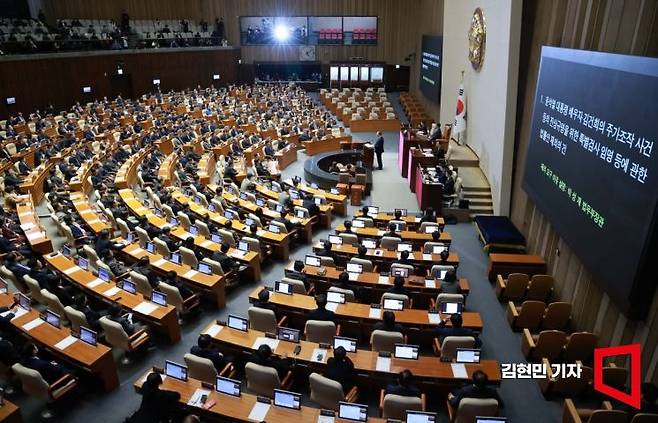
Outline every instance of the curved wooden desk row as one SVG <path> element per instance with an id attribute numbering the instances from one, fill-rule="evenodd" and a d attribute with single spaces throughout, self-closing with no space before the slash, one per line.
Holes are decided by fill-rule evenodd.
<path id="1" fill-rule="evenodd" d="M 290 164 L 294 163 L 297 159 L 297 148 L 296 144 L 289 143 L 291 144 L 276 152 L 275 152 L 274 156 L 278 163 L 279 170 L 281 171 L 287 168 Z"/>
<path id="2" fill-rule="evenodd" d="M 388 381 L 396 378 L 399 372 L 408 369 L 412 372 L 417 380 L 422 383 L 441 384 L 449 384 L 454 385 L 470 379 L 476 370 L 483 370 L 489 377 L 490 382 L 497 384 L 501 381 L 500 367 L 496 360 L 483 360 L 478 364 L 466 364 L 467 378 L 457 376 L 453 373 L 451 363 L 440 361 L 439 357 L 423 355 L 419 356 L 417 360 L 390 358 L 390 366 L 382 365 L 384 361 L 380 360 L 377 352 L 358 348 L 357 352 L 347 354 L 353 363 L 355 371 L 361 376 Z M 214 342 L 220 346 L 222 350 L 228 349 L 232 352 L 238 353 L 255 351 L 260 344 L 275 342 L 276 346 L 272 348 L 273 352 L 280 356 L 285 354 L 289 357 L 295 359 L 297 364 L 308 366 L 322 373 L 325 369 L 328 358 L 333 356 L 333 349 L 326 350 L 325 356 L 321 361 L 316 360 L 319 344 L 302 340 L 298 343 L 281 340 L 276 341 L 265 337 L 265 333 L 250 329 L 246 333 L 214 322 L 206 327 L 202 333 L 211 335 Z M 300 354 L 294 355 L 294 349 L 298 344 L 301 348 Z"/>
<path id="3" fill-rule="evenodd" d="M 319 221 L 328 228 L 330 228 L 332 219 L 332 213 L 335 211 L 341 214 L 344 214 L 344 208 L 346 204 L 341 206 L 338 202 L 332 201 L 326 197 L 328 203 L 318 206 L 319 212 Z M 271 200 L 278 202 L 279 193 L 270 189 L 263 185 L 256 183 L 256 191 L 265 198 Z M 298 199 L 292 201 L 294 206 L 303 206 L 303 202 Z M 248 207 L 254 209 L 259 206 L 252 203 L 254 205 Z M 307 238 L 309 242 L 313 242 L 311 238 Z M 234 194 L 228 193 L 230 195 Z M 339 210 L 343 209 L 343 211 Z"/>
<path id="4" fill-rule="evenodd" d="M 258 238 L 262 242 L 271 245 L 276 256 L 285 260 L 289 257 L 290 241 L 290 234 L 286 233 L 276 233 L 263 229 L 259 229 L 255 234 L 251 233 L 250 228 L 245 224 L 236 220 L 231 220 L 231 231 L 239 233 L 240 235 Z M 229 220 L 219 213 L 208 210 L 205 206 L 196 203 L 179 191 L 175 191 L 172 195 L 174 200 L 187 207 L 194 214 L 204 219 L 207 219 L 225 229 Z"/>
<path id="5" fill-rule="evenodd" d="M 348 124 L 352 133 L 357 132 L 372 132 L 383 131 L 396 132 L 400 130 L 400 120 L 396 118 L 397 119 L 365 119 L 361 120 L 357 119 L 355 120 L 345 121 L 346 125 Z"/>
<path id="6" fill-rule="evenodd" d="M 187 409 L 191 412 L 211 421 L 225 421 L 250 423 L 254 421 L 250 416 L 252 410 L 257 403 L 257 396 L 247 393 L 242 393 L 240 398 L 222 394 L 214 390 L 203 387 L 199 380 L 189 379 L 185 382 L 168 377 L 163 382 L 159 389 L 174 391 L 180 394 L 178 405 Z M 300 410 L 295 410 L 269 405 L 263 421 L 270 423 L 288 423 L 292 421 L 305 422 L 317 422 L 320 415 L 320 409 L 306 406 L 301 406 Z M 208 394 L 207 403 L 214 401 L 215 405 L 209 409 L 187 405 L 199 389 Z M 150 372 L 146 372 L 133 384 L 136 392 L 141 392 L 141 387 L 145 379 Z M 376 418 L 368 418 L 368 422 L 375 423 L 385 423 L 386 419 Z M 336 422 L 348 422 L 348 421 L 336 418 Z"/>
<path id="7" fill-rule="evenodd" d="M 144 206 L 142 202 L 136 198 L 134 192 L 129 189 L 119 190 L 120 196 L 132 213 L 138 216 L 146 216 L 148 220 L 149 224 L 161 229 L 166 226 L 170 226 L 166 220 L 154 214 L 151 210 Z M 245 256 L 240 256 L 237 249 L 231 248 L 228 254 L 249 266 L 251 274 L 255 281 L 260 281 L 261 275 L 260 260 L 259 253 L 249 251 Z M 212 252 L 220 250 L 221 246 L 219 244 L 207 239 L 200 235 L 194 236 L 195 246 L 207 251 Z M 180 226 L 171 229 L 171 235 L 183 241 L 192 235 Z"/>
<path id="8" fill-rule="evenodd" d="M 321 153 L 333 151 L 339 151 L 341 148 L 341 144 L 345 142 L 350 143 L 352 142 L 352 135 L 346 135 L 337 137 L 331 136 L 315 141 L 305 141 L 301 142 L 305 149 L 305 154 L 308 156 L 312 156 Z"/>
<path id="9" fill-rule="evenodd" d="M 364 216 L 360 209 L 354 213 L 354 217 L 365 217 L 373 219 L 374 223 L 379 227 L 387 227 L 391 220 L 395 220 L 395 217 L 393 213 L 381 212 L 381 211 L 376 215 L 368 215 Z M 421 223 L 421 218 L 414 215 L 403 216 L 400 220 L 406 222 L 407 229 L 412 230 L 420 227 Z M 442 230 L 445 226 L 445 221 L 443 217 L 437 217 L 436 222 Z"/>
<path id="10" fill-rule="evenodd" d="M 134 185 L 137 174 L 137 170 L 139 165 L 151 150 L 151 148 L 147 147 L 134 154 L 123 163 L 115 175 L 115 187 L 118 189 L 123 189 L 128 188 Z"/>
<path id="11" fill-rule="evenodd" d="M 92 295 L 106 303 L 114 303 L 119 305 L 125 310 L 134 314 L 137 320 L 147 323 L 155 329 L 167 336 L 171 343 L 177 343 L 181 337 L 181 330 L 176 310 L 172 305 L 162 306 L 157 305 L 144 298 L 141 294 L 134 294 L 121 290 L 114 281 L 105 282 L 99 279 L 91 272 L 78 267 L 72 260 L 59 253 L 43 256 L 49 266 L 86 293 Z"/>
<path id="12" fill-rule="evenodd" d="M 459 267 L 459 255 L 454 252 L 450 252 L 448 259 L 445 263 L 441 263 L 441 258 L 439 254 L 425 254 L 421 249 L 410 252 L 409 260 L 416 266 L 429 269 L 436 264 L 443 264 Z M 380 249 L 367 249 L 366 258 L 374 262 L 385 263 L 389 268 L 391 264 L 399 259 L 399 252 L 378 248 Z M 331 245 L 331 251 L 347 260 L 358 255 L 358 247 L 349 244 Z M 313 247 L 314 251 L 318 251 L 322 249 L 322 245 L 319 241 Z"/>
<path id="13" fill-rule="evenodd" d="M 52 252 L 53 248 L 51 240 L 47 236 L 45 228 L 43 228 L 40 222 L 38 214 L 33 202 L 34 201 L 33 196 L 27 195 L 23 196 L 24 201 L 18 204 L 16 208 L 17 213 L 21 228 L 23 231 L 32 250 L 41 254 L 46 254 Z"/>
<path id="14" fill-rule="evenodd" d="M 85 223 L 95 234 L 99 234 L 102 230 L 111 230 L 112 226 L 108 223 L 107 218 L 103 214 L 96 211 L 89 203 L 89 198 L 83 192 L 70 192 L 70 198 L 73 203 L 74 207 L 79 215 Z"/>
<path id="15" fill-rule="evenodd" d="M 410 298 L 413 299 L 413 304 L 415 308 L 430 308 L 431 300 L 435 300 L 437 295 L 441 293 L 441 280 L 427 279 L 417 276 L 411 276 L 405 279 L 405 286 L 410 292 Z M 380 302 L 382 294 L 393 286 L 393 277 L 389 276 L 383 276 L 378 273 L 372 272 L 363 272 L 355 279 L 351 279 L 349 283 L 351 285 L 367 288 L 368 295 L 367 299 L 373 302 Z M 337 284 L 339 276 L 343 271 L 336 268 L 327 266 L 319 267 L 305 266 L 303 272 L 311 282 L 315 282 L 316 292 L 325 292 L 328 288 Z M 462 295 L 468 295 L 470 292 L 470 285 L 467 279 L 461 278 L 459 282 Z M 286 275 L 290 274 L 294 274 L 294 263 L 290 263 L 285 269 Z"/>
<path id="16" fill-rule="evenodd" d="M 86 343 L 78 339 L 71 343 L 71 332 L 69 328 L 63 327 L 57 328 L 39 319 L 39 313 L 35 308 L 29 311 L 19 310 L 17 315 L 11 320 L 11 324 L 21 333 L 49 351 L 58 359 L 86 372 L 99 379 L 102 383 L 104 391 L 108 392 L 118 387 L 119 383 L 116 365 L 110 348 L 100 343 L 95 346 Z M 0 306 L 10 306 L 14 300 L 11 294 L 0 294 Z"/>
<path id="17" fill-rule="evenodd" d="M 205 152 L 202 156 L 198 164 L 198 173 L 199 179 L 201 184 L 206 185 L 210 182 L 215 173 L 216 167 L 215 155 L 211 152 Z"/>
<path id="18" fill-rule="evenodd" d="M 351 334 L 356 338 L 368 341 L 374 324 L 380 321 L 384 309 L 371 309 L 370 304 L 351 303 L 337 304 L 335 312 L 337 323 L 341 324 L 341 333 Z M 441 318 L 447 317 L 439 314 L 431 315 L 428 310 L 416 309 L 405 309 L 401 311 L 395 311 L 396 321 L 408 328 L 408 338 L 421 345 L 429 345 L 433 337 L 433 333 Z M 317 308 L 314 297 L 300 294 L 289 295 L 272 292 L 269 301 L 277 306 L 279 310 L 289 316 L 290 326 L 298 328 L 303 328 L 309 312 Z M 482 331 L 483 325 L 480 314 L 475 312 L 462 312 L 463 326 L 478 331 Z M 264 287 L 257 287 L 251 292 L 249 297 L 251 302 L 258 300 L 258 294 Z M 437 319 L 430 322 L 430 318 Z"/>
<path id="19" fill-rule="evenodd" d="M 411 242 L 415 249 L 421 249 L 425 242 L 429 242 L 433 241 L 432 234 L 422 233 L 406 230 L 396 232 L 397 236 L 404 242 Z M 359 239 L 368 238 L 372 238 L 379 239 L 383 237 L 387 231 L 376 228 L 351 228 L 351 233 L 356 234 Z M 446 244 L 450 244 L 452 241 L 451 235 L 445 231 L 440 234 L 439 242 Z M 339 224 L 334 231 L 338 234 L 347 232 L 344 224 Z"/>
<path id="20" fill-rule="evenodd" d="M 160 166 L 158 173 L 158 177 L 162 182 L 163 186 L 168 186 L 172 185 L 175 178 L 174 174 L 176 169 L 176 165 L 178 161 L 178 154 L 172 151 L 163 161 Z"/>
<path id="21" fill-rule="evenodd" d="M 335 194 L 319 188 L 314 188 L 306 183 L 302 182 L 295 186 L 290 178 L 283 181 L 285 185 L 289 186 L 291 188 L 299 190 L 307 194 L 315 195 L 325 197 L 328 203 L 332 204 L 335 211 L 337 213 L 344 216 L 346 212 L 348 196 L 343 194 Z M 268 189 L 265 187 L 257 186 L 257 190 L 272 199 L 272 194 L 274 194 L 274 199 L 278 199 L 278 193 Z M 301 205 L 296 200 L 295 201 L 295 205 Z M 262 192 L 259 188 L 263 188 Z"/>

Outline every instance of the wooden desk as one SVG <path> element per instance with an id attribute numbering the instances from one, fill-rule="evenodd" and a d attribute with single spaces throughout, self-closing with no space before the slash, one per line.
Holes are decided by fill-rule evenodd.
<path id="1" fill-rule="evenodd" d="M 402 239 L 403 242 L 411 242 L 415 249 L 421 249 L 425 242 L 432 241 L 432 234 L 421 233 L 413 231 L 404 230 L 402 231 L 396 232 L 398 237 Z M 381 239 L 387 231 L 376 228 L 352 228 L 351 233 L 356 234 L 359 239 L 370 238 Z M 452 240 L 450 234 L 444 230 L 440 235 L 439 242 L 449 244 Z M 338 234 L 346 232 L 344 224 L 339 224 L 335 230 Z"/>
<path id="2" fill-rule="evenodd" d="M 346 135 L 346 136 L 332 137 L 322 139 L 315 141 L 303 141 L 301 142 L 305 149 L 305 155 L 310 156 L 326 152 L 335 151 L 339 151 L 341 148 L 341 142 L 352 142 L 352 135 Z"/>
<path id="3" fill-rule="evenodd" d="M 289 144 L 289 145 L 275 153 L 275 157 L 278 163 L 279 170 L 281 171 L 288 167 L 291 164 L 297 160 L 297 150 L 295 144 Z"/>
<path id="4" fill-rule="evenodd" d="M 115 175 L 115 187 L 118 189 L 123 189 L 128 188 L 134 185 L 137 174 L 137 169 L 139 165 L 150 151 L 150 148 L 145 148 L 134 154 L 123 163 Z"/>
<path id="5" fill-rule="evenodd" d="M 387 131 L 396 132 L 400 130 L 400 122 L 398 118 L 394 119 L 377 119 L 349 120 L 349 126 L 352 133 L 357 132 L 368 132 Z"/>
<path id="6" fill-rule="evenodd" d="M 370 317 L 370 304 L 346 303 L 339 304 L 335 312 L 337 323 L 340 323 L 346 336 L 350 336 L 364 340 L 369 340 L 372 329 L 375 323 L 381 321 L 381 317 Z M 290 327 L 303 328 L 309 312 L 316 309 L 315 297 L 299 294 L 288 295 L 272 292 L 269 301 L 276 305 L 283 312 L 289 316 Z M 434 331 L 438 323 L 430 323 L 427 310 L 417 309 L 407 309 L 400 311 L 395 311 L 396 322 L 413 329 L 408 334 L 410 340 L 422 345 L 429 345 L 433 337 Z M 463 312 L 463 326 L 479 331 L 484 327 L 479 313 L 471 312 Z M 250 302 L 257 301 L 258 293 L 264 287 L 258 287 L 250 293 Z M 383 311 L 380 308 L 380 316 Z"/>
<path id="7" fill-rule="evenodd" d="M 419 207 L 422 211 L 432 207 L 437 214 L 442 214 L 443 198 L 443 185 L 438 182 L 431 182 L 425 180 L 422 174 L 422 166 L 418 165 L 416 169 L 416 187 L 415 191 Z"/>
<path id="8" fill-rule="evenodd" d="M 163 186 L 168 186 L 172 185 L 175 178 L 174 174 L 176 169 L 176 165 L 178 161 L 178 154 L 175 152 L 171 152 L 163 161 L 158 171 L 158 179 L 161 180 Z"/>
<path id="9" fill-rule="evenodd" d="M 494 360 L 483 360 L 478 364 L 466 364 L 468 379 L 456 378 L 452 372 L 451 363 L 441 362 L 439 358 L 434 356 L 421 355 L 417 360 L 411 360 L 391 358 L 391 364 L 388 371 L 377 370 L 378 353 L 370 350 L 358 349 L 356 353 L 348 353 L 348 357 L 353 361 L 355 373 L 367 383 L 378 383 L 372 379 L 385 383 L 397 378 L 399 372 L 408 369 L 413 373 L 416 381 L 420 383 L 456 385 L 471 378 L 474 371 L 481 370 L 488 374 L 491 383 L 500 384 L 501 376 L 498 362 Z M 266 335 L 262 332 L 251 330 L 245 332 L 212 323 L 206 327 L 202 333 L 211 333 L 221 328 L 212 338 L 214 343 L 220 345 L 222 350 L 229 350 L 237 355 L 246 351 L 250 352 L 257 349 L 258 339 Z M 273 350 L 274 354 L 281 355 L 286 354 L 290 357 L 294 357 L 299 365 L 311 367 L 310 371 L 316 371 L 323 373 L 326 369 L 326 360 L 333 355 L 333 349 L 327 350 L 327 357 L 321 362 L 316 361 L 313 356 L 314 350 L 320 348 L 318 344 L 302 340 L 298 343 L 279 340 L 278 345 Z M 302 348 L 298 355 L 292 354 L 297 344 Z"/>
<path id="10" fill-rule="evenodd" d="M 203 388 L 199 380 L 189 379 L 185 382 L 168 377 L 163 382 L 159 389 L 174 391 L 180 394 L 178 407 L 188 409 L 195 414 L 202 416 L 203 420 L 253 423 L 248 417 L 256 402 L 256 396 L 242 391 L 240 398 L 219 393 L 213 389 Z M 265 418 L 268 423 L 288 423 L 292 421 L 303 422 L 316 422 L 320 413 L 320 409 L 304 406 L 299 410 L 293 410 L 275 406 L 271 404 Z M 197 389 L 202 389 L 210 391 L 207 401 L 215 401 L 216 405 L 208 410 L 202 408 L 189 406 L 187 404 L 193 396 Z M 139 393 L 142 385 L 150 371 L 141 376 L 134 384 L 135 391 Z M 368 418 L 368 422 L 379 423 L 385 423 L 385 419 L 373 418 Z M 347 422 L 337 418 L 336 423 Z M 243 384 L 244 391 L 247 384 Z"/>
<path id="11" fill-rule="evenodd" d="M 415 135 L 406 134 L 401 131 L 398 144 L 398 166 L 403 178 L 409 178 L 409 165 L 410 161 L 409 159 L 411 147 L 424 148 L 432 148 L 435 142 L 433 142 Z"/>
<path id="12" fill-rule="evenodd" d="M 395 220 L 395 217 L 393 213 L 380 212 L 375 216 L 369 214 L 369 215 L 364 216 L 361 210 L 357 210 L 354 214 L 355 217 L 366 217 L 370 218 L 374 221 L 376 226 L 387 229 L 389 224 L 391 220 Z M 406 222 L 407 228 L 409 230 L 413 230 L 420 227 L 421 222 L 421 218 L 414 215 L 403 216 L 400 220 Z M 445 221 L 443 217 L 437 217 L 436 222 L 442 230 L 445 226 Z"/>
<path id="13" fill-rule="evenodd" d="M 225 291 L 225 279 L 221 276 L 213 274 L 209 275 L 199 272 L 184 264 L 179 265 L 167 260 L 159 254 L 151 254 L 140 247 L 136 242 L 123 248 L 122 252 L 136 261 L 145 256 L 149 258 L 150 265 L 157 273 L 164 274 L 170 271 L 176 272 L 178 279 L 196 291 L 200 291 L 208 297 L 220 308 L 225 307 L 226 300 Z"/>
<path id="14" fill-rule="evenodd" d="M 198 173 L 199 179 L 201 184 L 206 185 L 210 183 L 210 181 L 214 175 L 216 169 L 215 164 L 216 164 L 214 155 L 212 152 L 204 153 L 198 163 Z"/>
<path id="15" fill-rule="evenodd" d="M 410 189 L 412 192 L 416 192 L 418 174 L 417 170 L 418 166 L 426 167 L 435 166 L 441 161 L 431 153 L 425 153 L 422 149 L 411 146 L 409 156 L 408 174 L 407 176 Z M 421 208 L 423 211 L 425 208 Z"/>
<path id="16" fill-rule="evenodd" d="M 316 195 L 325 197 L 327 201 L 334 206 L 334 210 L 339 214 L 343 216 L 346 214 L 348 196 L 343 194 L 334 194 L 328 191 L 324 190 L 320 188 L 314 188 L 307 184 L 303 182 L 299 184 L 295 187 L 290 179 L 286 179 L 284 183 L 307 194 Z"/>
<path id="17" fill-rule="evenodd" d="M 44 196 L 44 183 L 46 179 L 55 165 L 57 158 L 50 158 L 48 161 L 33 169 L 23 180 L 19 187 L 22 193 L 30 195 L 34 204 L 39 204 Z M 65 153 L 68 154 L 68 149 Z"/>
<path id="18" fill-rule="evenodd" d="M 28 312 L 11 320 L 12 325 L 21 333 L 49 351 L 57 360 L 61 360 L 89 373 L 102 382 L 103 388 L 106 392 L 112 391 L 119 386 L 117 370 L 112 354 L 112 349 L 102 344 L 93 346 L 78 340 L 62 350 L 55 345 L 71 335 L 70 329 L 65 327 L 57 328 L 44 322 L 27 331 L 23 326 L 27 323 L 39 318 L 39 312 L 34 308 Z M 0 294 L 0 306 L 10 306 L 14 300 L 11 294 Z"/>
<path id="19" fill-rule="evenodd" d="M 145 322 L 167 336 L 171 343 L 177 343 L 181 337 L 181 330 L 176 310 L 172 305 L 159 306 L 149 314 L 140 313 L 135 307 L 146 301 L 141 294 L 131 294 L 122 290 L 117 291 L 113 296 L 105 293 L 116 287 L 116 283 L 112 281 L 107 282 L 101 281 L 92 273 L 79 267 L 71 260 L 57 252 L 55 256 L 47 254 L 44 258 L 49 266 L 59 273 L 63 277 L 72 282 L 85 292 L 92 295 L 106 303 L 116 303 L 129 312 L 133 312 L 138 320 Z"/>
<path id="20" fill-rule="evenodd" d="M 516 254 L 511 254 L 491 253 L 489 255 L 488 276 L 490 282 L 494 283 L 498 274 L 500 274 L 506 279 L 510 273 L 525 273 L 532 277 L 535 274 L 547 274 L 547 267 L 543 256 L 536 255 Z"/>
<path id="21" fill-rule="evenodd" d="M 107 223 L 105 216 L 96 212 L 90 205 L 88 197 L 83 192 L 70 192 L 70 198 L 73 203 L 74 207 L 87 226 L 96 234 L 98 234 L 103 230 L 112 230 L 111 225 Z"/>
<path id="22" fill-rule="evenodd" d="M 11 402 L 4 398 L 4 404 L 0 408 L 0 422 L 5 423 L 22 423 L 23 421 L 21 413 L 19 407 Z"/>
<path id="23" fill-rule="evenodd" d="M 141 202 L 130 189 L 127 189 L 118 191 L 120 196 L 132 213 L 138 216 L 146 216 L 148 220 L 149 224 L 161 229 L 166 226 L 170 226 L 166 220 L 156 215 Z M 255 252 L 249 252 L 244 257 L 240 256 L 236 256 L 237 250 L 232 247 L 229 251 L 229 255 L 249 266 L 252 278 L 256 281 L 260 281 L 261 276 L 260 259 L 259 254 Z M 194 236 L 196 246 L 210 252 L 218 251 L 221 247 L 219 244 L 207 239 L 200 235 Z M 171 230 L 171 235 L 181 240 L 185 240 L 192 235 L 183 228 L 179 226 Z"/>
<path id="24" fill-rule="evenodd" d="M 18 204 L 16 209 L 20 224 L 29 244 L 33 251 L 42 254 L 47 254 L 53 251 L 52 243 L 50 239 L 47 237 L 45 228 L 42 227 L 36 210 L 33 203 L 33 197 L 29 196 L 24 196 L 26 201 Z"/>

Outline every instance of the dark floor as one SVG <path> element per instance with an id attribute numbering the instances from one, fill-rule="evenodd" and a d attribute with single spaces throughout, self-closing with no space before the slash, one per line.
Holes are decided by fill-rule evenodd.
<path id="1" fill-rule="evenodd" d="M 86 393 L 77 397 L 72 406 L 60 411 L 58 416 L 53 421 L 86 423 L 93 422 L 121 422 L 139 406 L 140 396 L 134 393 L 132 383 L 154 365 L 162 366 L 165 359 L 183 362 L 183 356 L 195 342 L 200 331 L 212 320 L 225 317 L 230 312 L 243 315 L 248 305 L 247 294 L 256 284 L 249 284 L 233 291 L 228 296 L 227 307 L 223 310 L 206 310 L 195 320 L 184 324 L 182 340 L 174 345 L 158 343 L 156 350 L 149 353 L 142 359 L 129 366 L 118 364 L 121 387 L 110 394 Z M 468 279 L 471 285 L 471 293 L 468 300 L 468 308 L 481 314 L 486 327 L 482 335 L 483 344 L 483 357 L 496 359 L 503 363 L 515 363 L 524 362 L 520 347 L 520 336 L 511 331 L 506 321 L 503 306 L 497 301 L 492 287 L 486 277 L 487 259 L 472 224 L 462 223 L 446 227 L 453 237 L 453 248 L 460 256 L 459 275 Z M 535 381 L 503 381 L 499 391 L 505 404 L 504 413 L 512 423 L 550 423 L 560 421 L 561 402 L 548 402 L 544 400 Z M 399 133 L 389 132 L 385 134 L 384 170 L 373 172 L 373 192 L 366 202 L 378 205 L 383 209 L 404 208 L 418 210 L 415 198 L 397 169 L 397 149 Z M 37 422 L 44 403 L 20 394 L 9 398 L 20 406 L 25 422 Z M 273 281 L 283 276 L 284 262 L 276 262 L 263 269 L 263 284 L 272 285 Z M 284 171 L 284 177 L 303 174 L 303 163 L 306 156 L 299 152 L 298 161 Z M 291 259 L 301 258 L 311 249 L 309 244 L 291 251 Z M 448 422 L 442 403 L 429 405 L 431 409 L 441 411 L 441 422 Z M 374 133 L 361 133 L 354 137 L 361 139 L 374 139 Z M 314 232 L 315 239 L 325 238 L 329 230 Z M 375 417 L 377 410 L 374 401 L 369 401 L 371 415 Z M 343 218 L 334 217 L 334 225 Z"/>

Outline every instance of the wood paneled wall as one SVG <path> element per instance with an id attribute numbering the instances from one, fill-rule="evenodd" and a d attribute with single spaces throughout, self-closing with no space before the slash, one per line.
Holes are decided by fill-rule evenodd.
<path id="1" fill-rule="evenodd" d="M 642 371 L 645 379 L 658 383 L 658 372 L 656 368 L 658 361 L 658 293 L 654 296 L 653 303 L 646 321 L 631 321 L 624 316 L 603 291 L 577 257 L 555 231 L 547 220 L 526 195 L 521 186 L 530 131 L 536 82 L 542 45 L 647 56 L 656 56 L 658 52 L 658 1 L 601 0 L 538 0 L 524 2 L 518 99 L 515 156 L 515 169 L 512 198 L 512 220 L 528 239 L 530 253 L 543 254 L 547 259 L 550 273 L 555 276 L 557 283 L 557 297 L 574 304 L 573 317 L 576 328 L 592 331 L 600 335 L 600 345 L 615 345 L 638 342 L 642 344 Z"/>
<path id="2" fill-rule="evenodd" d="M 121 54 L 99 54 L 67 57 L 63 55 L 47 58 L 30 58 L 23 60 L 14 60 L 7 58 L 0 62 L 0 116 L 5 117 L 20 111 L 24 113 L 52 104 L 57 109 L 69 108 L 77 101 L 88 101 L 105 96 L 112 97 L 111 75 L 116 72 L 117 64 L 121 63 L 125 74 L 132 78 L 132 91 L 134 95 L 140 95 L 153 90 L 152 82 L 155 77 L 161 79 L 161 90 L 181 90 L 199 85 L 205 87 L 215 83 L 221 85 L 237 82 L 239 49 L 177 50 L 169 52 L 144 51 L 139 53 Z M 17 103 L 8 109 L 3 99 L 10 96 L 16 97 Z M 92 93 L 83 95 L 82 90 L 83 86 L 92 86 Z M 220 74 L 221 79 L 219 84 L 212 80 L 212 74 Z"/>
<path id="3" fill-rule="evenodd" d="M 392 64 L 399 63 L 415 49 L 417 32 L 416 23 L 422 13 L 421 6 L 444 1 L 414 0 L 110 0 L 44 0 L 44 10 L 50 22 L 60 18 L 119 19 L 123 10 L 127 11 L 132 19 L 180 19 L 205 20 L 212 23 L 216 17 L 224 17 L 227 38 L 232 45 L 239 45 L 239 16 L 304 16 L 308 15 L 347 16 L 378 16 L 378 46 L 317 46 L 316 59 L 326 63 L 333 60 L 345 60 L 351 57 L 363 57 L 369 60 L 385 61 Z M 247 46 L 242 49 L 243 62 L 298 60 L 298 46 Z"/>

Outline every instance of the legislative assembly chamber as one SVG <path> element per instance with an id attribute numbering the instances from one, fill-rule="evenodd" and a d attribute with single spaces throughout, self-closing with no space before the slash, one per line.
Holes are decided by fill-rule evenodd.
<path id="1" fill-rule="evenodd" d="M 658 169 L 653 150 L 658 132 L 658 1 L 623 0 L 0 0 L 0 422 L 135 423 L 260 422 L 273 423 L 657 423 L 658 417 Z"/>

